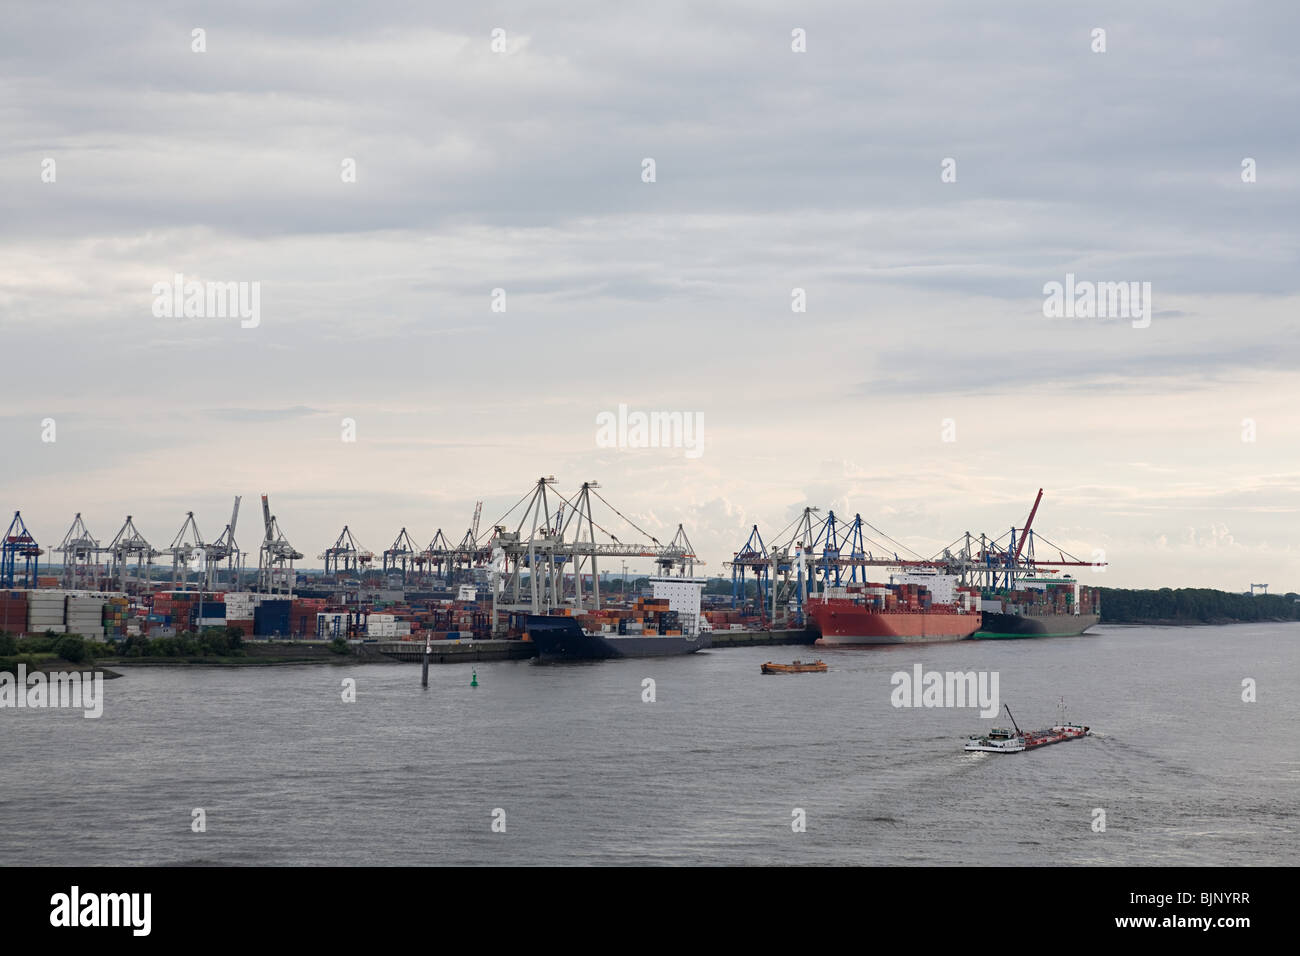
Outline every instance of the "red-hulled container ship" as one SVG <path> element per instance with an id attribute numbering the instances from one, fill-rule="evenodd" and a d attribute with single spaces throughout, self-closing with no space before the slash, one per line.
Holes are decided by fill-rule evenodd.
<path id="1" fill-rule="evenodd" d="M 946 642 L 967 639 L 979 629 L 981 622 L 978 588 L 957 586 L 957 576 L 917 571 L 892 577 L 889 584 L 868 584 L 829 588 L 808 602 L 807 613 L 812 627 L 819 632 L 818 644 L 840 646 Z"/>

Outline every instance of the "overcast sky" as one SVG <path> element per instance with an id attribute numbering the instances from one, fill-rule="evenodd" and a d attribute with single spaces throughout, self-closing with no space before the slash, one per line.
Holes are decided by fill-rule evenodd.
<path id="1" fill-rule="evenodd" d="M 383 551 L 403 526 L 422 544 L 439 528 L 458 540 L 482 497 L 486 526 L 544 474 L 568 494 L 587 479 L 646 530 L 663 537 L 682 523 L 715 575 L 756 525 L 771 537 L 807 504 L 863 517 L 926 555 L 967 531 L 998 534 L 1023 521 L 1039 486 L 1046 492 L 1035 527 L 1080 558 L 1105 551 L 1104 585 L 1300 589 L 1300 412 L 1296 365 L 1300 355 L 1300 70 L 1294 48 L 1300 9 L 1283 2 L 951 3 L 361 4 L 0 4 L 0 353 L 0 509 L 21 512 L 43 546 L 55 547 L 77 511 L 106 543 L 129 512 L 157 548 L 167 545 L 191 509 L 209 539 L 221 532 L 234 495 L 245 496 L 240 543 L 256 548 L 262 492 L 310 566 L 346 523 L 368 549 Z M 1045 318 L 1043 286 L 1070 273 L 1082 281 L 1151 283 L 1153 317 L 1145 329 L 1123 318 Z M 703 450 L 598 447 L 596 417 L 619 407 L 703 415 Z M 156 317 L 153 286 L 180 273 L 187 281 L 260 283 L 260 319 Z M 792 289 L 805 289 L 807 312 L 792 312 Z M 806 52 L 792 51 L 793 30 L 806 31 Z"/>

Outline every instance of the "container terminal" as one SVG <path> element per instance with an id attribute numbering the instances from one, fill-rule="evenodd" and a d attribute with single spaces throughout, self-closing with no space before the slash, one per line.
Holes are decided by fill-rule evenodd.
<path id="1" fill-rule="evenodd" d="M 263 494 L 256 569 L 236 538 L 242 498 L 235 496 L 229 520 L 215 540 L 205 539 L 191 511 L 168 546 L 154 547 L 129 516 L 106 544 L 92 534 L 79 512 L 49 560 L 17 510 L 0 544 L 0 633 L 77 633 L 96 641 L 163 636 L 214 628 L 237 629 L 243 638 L 370 642 L 402 659 L 417 659 L 423 645 L 438 642 L 437 660 L 458 658 L 448 645 L 530 641 L 528 620 L 543 616 L 571 617 L 584 634 L 622 638 L 603 644 L 632 646 L 641 638 L 707 639 L 700 646 L 823 642 L 841 644 L 1079 634 L 1098 620 L 1097 592 L 1060 573 L 1061 568 L 1103 566 L 1077 559 L 1046 541 L 1060 560 L 1037 558 L 1033 525 L 1042 490 L 1025 524 L 997 538 L 967 533 L 930 558 L 917 554 L 855 514 L 851 520 L 810 506 L 766 544 L 756 524 L 726 566 L 732 581 L 696 576 L 704 565 L 681 524 L 667 544 L 645 531 L 602 496 L 598 482 L 584 482 L 569 496 L 560 493 L 553 476 L 539 478 L 497 522 L 483 528 L 481 500 L 464 535 L 448 537 L 440 527 L 422 548 L 404 526 L 379 555 L 361 545 L 347 525 L 317 557 L 324 570 L 307 570 Z M 650 562 L 656 571 L 629 581 L 627 562 Z M 534 656 L 535 647 L 503 649 L 500 656 Z"/>

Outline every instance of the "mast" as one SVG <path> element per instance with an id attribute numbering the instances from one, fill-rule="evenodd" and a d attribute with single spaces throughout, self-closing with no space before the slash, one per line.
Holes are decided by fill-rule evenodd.
<path id="1" fill-rule="evenodd" d="M 1018 736 L 1023 736 L 1023 733 L 1018 726 L 1012 713 L 1010 710 L 1009 705 L 1004 705 L 1011 720 Z"/>

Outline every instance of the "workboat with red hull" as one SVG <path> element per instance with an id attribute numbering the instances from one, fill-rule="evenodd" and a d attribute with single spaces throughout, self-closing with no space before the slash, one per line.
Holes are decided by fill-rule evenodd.
<path id="1" fill-rule="evenodd" d="M 819 633 L 817 644 L 827 646 L 848 646 L 959 641 L 971 637 L 981 626 L 977 588 L 958 586 L 956 576 L 922 570 L 891 576 L 890 585 L 870 584 L 827 588 L 820 596 L 809 601 L 807 611 L 811 627 Z"/>
<path id="2" fill-rule="evenodd" d="M 964 747 L 965 751 L 977 751 L 1003 753 L 1021 752 L 1052 744 L 1090 736 L 1090 728 L 1082 725 L 1062 722 L 1043 730 L 1021 732 L 1008 706 L 1004 705 L 1015 729 L 996 728 L 983 735 L 971 735 Z"/>

